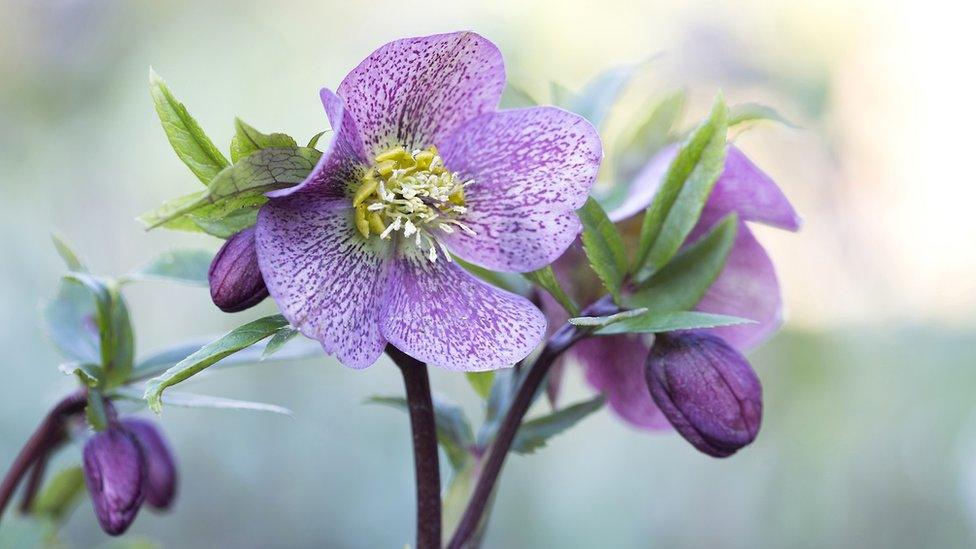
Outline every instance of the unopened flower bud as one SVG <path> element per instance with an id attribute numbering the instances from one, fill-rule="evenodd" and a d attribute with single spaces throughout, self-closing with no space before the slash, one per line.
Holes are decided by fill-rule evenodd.
<path id="1" fill-rule="evenodd" d="M 234 235 L 225 242 L 212 261 L 208 275 L 212 300 L 224 312 L 238 312 L 249 308 L 257 304 L 269 295 L 268 291 L 259 268 L 255 244 L 255 229 L 251 227 Z"/>
<path id="2" fill-rule="evenodd" d="M 94 434 L 86 443 L 83 452 L 84 476 L 98 521 L 105 532 L 114 536 L 122 534 L 134 520 L 145 497 L 146 464 L 143 452 L 135 436 L 118 426 L 112 426 L 108 430 Z"/>
<path id="3" fill-rule="evenodd" d="M 669 421 L 681 435 L 699 450 L 714 457 L 727 457 L 754 440 L 760 427 L 762 411 L 761 385 L 758 378 L 746 359 L 737 351 L 719 337 L 699 332 L 658 334 L 646 364 L 645 375 L 653 399 Z"/>
<path id="4" fill-rule="evenodd" d="M 145 493 L 146 503 L 157 509 L 164 510 L 170 507 L 176 496 L 178 480 L 178 475 L 174 456 L 167 441 L 162 433 L 155 424 L 148 420 L 136 418 L 126 418 L 120 422 L 124 428 L 134 435 L 141 446 L 146 460 L 147 472 L 145 486 Z"/>

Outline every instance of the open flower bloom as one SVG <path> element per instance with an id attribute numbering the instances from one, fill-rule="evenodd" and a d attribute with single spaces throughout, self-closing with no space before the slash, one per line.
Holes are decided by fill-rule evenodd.
<path id="1" fill-rule="evenodd" d="M 558 257 L 576 238 L 581 224 L 573 211 L 583 205 L 599 168 L 602 152 L 598 132 L 581 117 L 553 107 L 496 111 L 505 82 L 502 55 L 492 43 L 472 32 L 396 40 L 373 52 L 342 81 L 336 93 L 323 88 L 320 95 L 334 131 L 331 143 L 309 177 L 298 186 L 269 193 L 270 201 L 260 211 L 255 235 L 259 264 L 270 294 L 285 317 L 306 336 L 316 339 L 345 365 L 359 369 L 373 364 L 388 343 L 422 361 L 457 370 L 483 370 L 508 366 L 525 357 L 542 339 L 546 326 L 544 315 L 527 300 L 477 280 L 451 259 L 452 255 L 493 270 L 521 272 L 542 268 Z"/>
<path id="2" fill-rule="evenodd" d="M 772 262 L 745 222 L 757 222 L 792 231 L 798 230 L 800 223 L 798 215 L 775 183 L 734 146 L 729 146 L 724 170 L 717 181 L 696 226 L 685 241 L 688 245 L 706 234 L 723 216 L 736 211 L 739 217 L 738 233 L 724 269 L 697 306 L 697 310 L 752 319 L 755 323 L 710 329 L 709 333 L 720 337 L 737 350 L 744 352 L 756 346 L 774 333 L 782 323 L 782 303 L 779 285 Z M 644 362 L 650 350 L 651 338 L 637 335 L 620 335 L 589 338 L 577 344 L 570 354 L 583 365 L 588 383 L 604 393 L 611 408 L 628 423 L 642 429 L 665 429 L 671 426 L 649 395 L 644 373 Z M 613 221 L 623 221 L 643 211 L 650 204 L 676 152 L 677 147 L 669 147 L 654 157 L 635 179 L 623 204 L 608 214 Z M 556 264 L 557 273 L 563 276 L 580 270 L 571 264 L 581 253 L 569 253 Z M 545 308 L 552 323 L 566 316 L 553 301 L 545 299 Z"/>

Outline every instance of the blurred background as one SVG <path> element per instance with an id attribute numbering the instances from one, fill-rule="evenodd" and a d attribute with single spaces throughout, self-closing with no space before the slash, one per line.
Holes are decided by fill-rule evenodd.
<path id="1" fill-rule="evenodd" d="M 59 358 L 40 330 L 39 303 L 53 294 L 62 268 L 47 235 L 61 231 L 99 272 L 121 273 L 177 245 L 217 249 L 217 239 L 162 231 L 143 233 L 133 216 L 200 185 L 173 154 L 157 121 L 147 89 L 148 66 L 154 66 L 218 144 L 229 143 L 236 114 L 263 131 L 286 131 L 301 141 L 328 126 L 316 90 L 333 86 L 374 47 L 399 37 L 471 28 L 495 41 L 505 53 L 510 80 L 543 99 L 551 80 L 575 89 L 604 68 L 656 56 L 626 94 L 623 105 L 685 87 L 692 94 L 687 121 L 699 118 L 720 87 L 731 103 L 757 101 L 773 106 L 803 128 L 764 125 L 740 136 L 737 143 L 782 186 L 806 220 L 799 235 L 758 228 L 778 266 L 788 309 L 786 329 L 752 356 L 765 388 L 766 412 L 759 441 L 731 459 L 718 461 L 700 455 L 677 436 L 636 433 L 603 410 L 534 455 L 509 459 L 485 546 L 592 548 L 970 547 L 976 544 L 976 220 L 976 183 L 971 171 L 974 113 L 971 52 L 976 50 L 967 7 L 947 0 L 909 1 L 506 0 L 437 2 L 0 0 L 0 398 L 0 467 L 4 470 L 47 408 L 72 384 L 57 369 Z M 231 370 L 191 383 L 195 392 L 274 402 L 295 409 L 295 419 L 244 412 L 167 409 L 161 420 L 179 455 L 183 477 L 181 498 L 169 517 L 143 512 L 129 534 L 171 547 L 402 547 L 413 538 L 413 480 L 407 417 L 395 410 L 362 404 L 365 397 L 402 392 L 398 373 L 385 362 L 365 371 L 347 370 L 328 358 Z M 127 291 L 142 351 L 201 334 L 215 334 L 273 310 L 272 305 L 231 317 L 213 308 L 204 289 L 146 282 Z M 64 529 L 74 547 L 96 547 L 107 541 L 84 502 Z M 482 410 L 462 376 L 433 371 L 434 391 L 460 399 L 476 422 Z M 589 394 L 574 371 L 567 401 Z M 13 539 L 18 522 L 5 519 L 0 542 Z M 608 136 L 627 120 L 614 113 Z"/>

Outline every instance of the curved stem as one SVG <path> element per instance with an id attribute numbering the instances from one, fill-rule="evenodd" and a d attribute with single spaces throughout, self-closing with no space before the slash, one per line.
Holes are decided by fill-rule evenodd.
<path id="1" fill-rule="evenodd" d="M 441 490 L 438 448 L 435 419 L 426 365 L 390 345 L 385 350 L 403 374 L 413 439 L 416 485 L 417 509 L 417 549 L 441 549 L 442 517 Z"/>
<path id="2" fill-rule="evenodd" d="M 86 396 L 83 392 L 79 392 L 62 399 L 46 416 L 17 456 L 0 485 L 0 518 L 3 513 L 13 494 L 21 480 L 35 462 L 45 456 L 58 436 L 66 418 L 83 410 L 86 403 Z"/>
<path id="3" fill-rule="evenodd" d="M 589 335 L 590 331 L 567 323 L 553 334 L 530 368 L 521 384 L 515 397 L 498 430 L 469 502 L 455 532 L 448 545 L 448 549 L 462 549 L 477 530 L 492 494 L 507 456 L 525 415 L 532 404 L 553 363 L 565 351 L 578 341 Z M 580 315 L 603 315 L 612 314 L 619 311 L 608 298 L 604 297 L 586 308 Z"/>

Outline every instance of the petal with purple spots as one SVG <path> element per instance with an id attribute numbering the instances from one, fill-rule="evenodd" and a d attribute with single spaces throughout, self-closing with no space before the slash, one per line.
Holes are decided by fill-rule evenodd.
<path id="1" fill-rule="evenodd" d="M 581 227 L 574 211 L 583 205 L 595 180 L 602 156 L 600 137 L 591 124 L 579 116 L 554 107 L 538 107 L 485 114 L 466 123 L 439 146 L 447 168 L 472 182 L 465 190 L 467 213 L 460 218 L 475 234 L 459 231 L 442 237 L 451 249 L 464 259 L 494 270 L 523 272 L 541 268 L 559 257 L 575 239 Z"/>
<path id="2" fill-rule="evenodd" d="M 345 101 L 358 126 L 367 148 L 374 154 L 395 146 L 402 146 L 408 149 L 423 149 L 444 139 L 463 122 L 496 108 L 505 84 L 504 63 L 500 52 L 494 44 L 473 32 L 454 33 L 403 39 L 389 43 L 376 50 L 347 75 L 338 88 L 338 93 Z"/>
<path id="3" fill-rule="evenodd" d="M 327 353 L 334 354 L 344 365 L 355 368 L 369 367 L 380 356 L 386 343 L 380 332 L 379 319 L 385 276 L 385 265 L 391 250 L 390 243 L 376 238 L 366 240 L 357 232 L 352 219 L 353 211 L 346 200 L 324 200 L 311 195 L 301 194 L 282 199 L 274 199 L 260 210 L 256 238 L 260 267 L 269 291 L 285 318 L 305 335 L 319 341 Z"/>
<path id="4" fill-rule="evenodd" d="M 400 254 L 392 261 L 381 322 L 382 335 L 393 345 L 417 359 L 452 370 L 479 371 L 511 366 L 529 354 L 542 341 L 546 328 L 546 321 L 541 312 L 526 299 L 491 286 L 475 278 L 455 263 L 442 259 L 434 264 L 414 249 Z"/>

